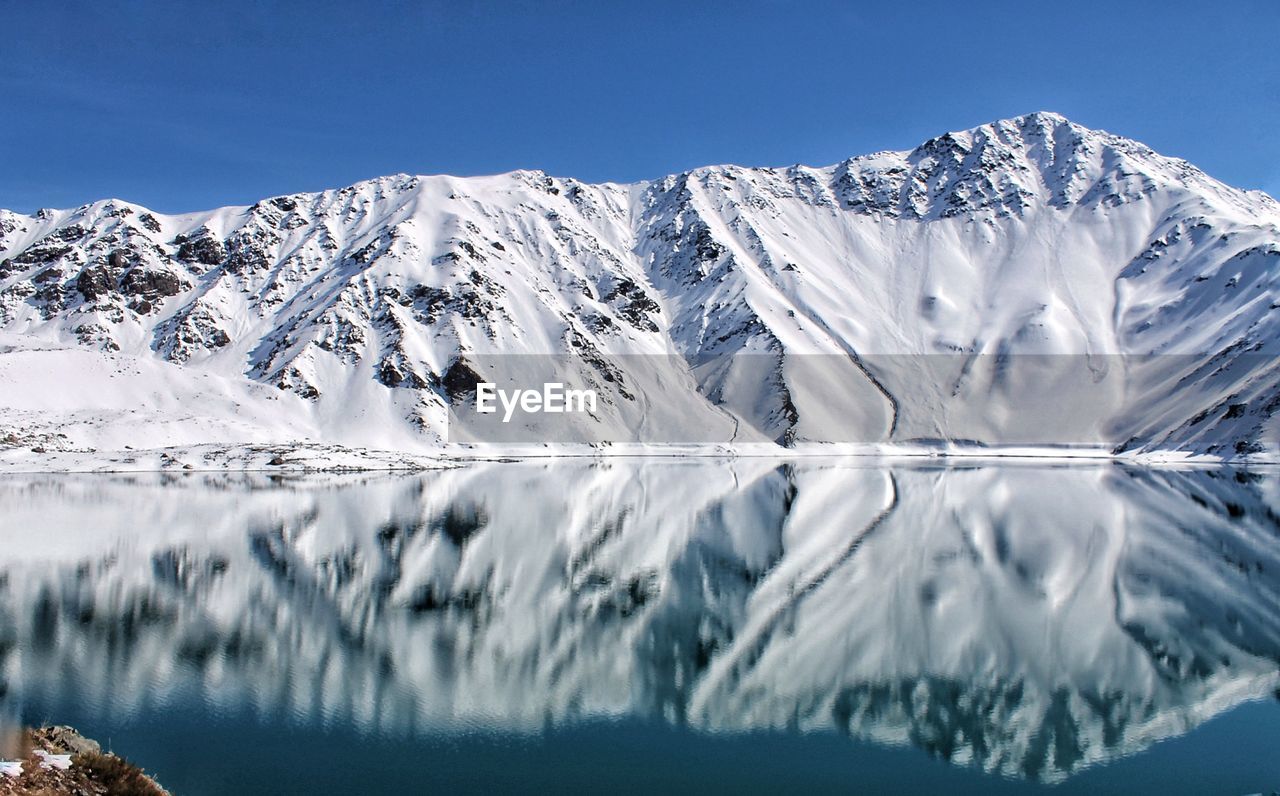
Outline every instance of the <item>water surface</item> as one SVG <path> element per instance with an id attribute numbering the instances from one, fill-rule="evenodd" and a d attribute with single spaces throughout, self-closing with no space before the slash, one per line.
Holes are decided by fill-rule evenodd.
<path id="1" fill-rule="evenodd" d="M 6 477 L 0 485 L 0 708 L 11 721 L 72 723 L 140 762 L 176 793 L 578 790 L 986 792 L 1266 792 L 1280 785 L 1280 474 L 1223 469 L 1180 471 L 1088 466 L 907 467 L 818 462 L 612 462 L 476 464 L 423 475 L 273 477 L 249 475 Z"/>

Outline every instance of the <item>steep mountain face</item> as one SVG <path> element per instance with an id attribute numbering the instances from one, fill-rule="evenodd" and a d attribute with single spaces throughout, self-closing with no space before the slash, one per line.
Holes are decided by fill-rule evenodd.
<path id="1" fill-rule="evenodd" d="M 62 704 L 121 719 L 160 709 L 172 716 L 227 716 L 244 709 L 296 726 L 356 727 L 395 735 L 481 727 L 529 732 L 595 717 L 635 716 L 715 731 L 839 731 L 886 744 L 917 746 L 949 760 L 1012 776 L 1052 781 L 1184 732 L 1243 701 L 1270 698 L 1280 684 L 1280 557 L 1276 544 L 1277 479 L 1215 469 L 1182 471 L 1112 466 L 887 469 L 801 464 L 750 456 L 731 463 L 583 462 L 472 465 L 414 476 L 281 481 L 267 476 L 11 477 L 0 481 L 0 538 L 25 541 L 0 547 L 0 714 L 59 715 Z"/>
<path id="2" fill-rule="evenodd" d="M 187 411 L 185 424 L 209 428 L 197 441 L 317 440 L 373 447 L 429 450 L 448 438 L 447 401 L 480 376 L 510 377 L 517 355 L 570 355 L 568 381 L 602 388 L 604 403 L 581 435 L 543 436 L 543 441 L 727 442 L 1030 445 L 1087 445 L 1120 451 L 1178 450 L 1226 456 L 1274 452 L 1280 376 L 1272 362 L 1280 316 L 1280 205 L 1262 193 L 1237 191 L 1139 144 L 1041 112 L 937 137 L 911 151 L 858 157 L 827 168 L 754 169 L 713 166 L 639 185 L 591 185 L 530 171 L 482 178 L 392 176 L 322 193 L 276 197 L 248 206 L 171 217 L 117 200 L 27 216 L 0 211 L 0 329 L 11 352 L 0 357 L 0 371 L 12 386 L 0 418 L 12 440 L 67 447 L 119 445 L 112 412 L 154 422 L 155 431 L 131 430 L 135 445 L 172 444 L 173 415 L 136 396 L 157 394 Z M 81 398 L 51 400 L 41 367 Z"/>

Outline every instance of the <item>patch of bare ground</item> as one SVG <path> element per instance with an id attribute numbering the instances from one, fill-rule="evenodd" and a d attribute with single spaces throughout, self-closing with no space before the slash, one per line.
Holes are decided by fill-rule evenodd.
<path id="1" fill-rule="evenodd" d="M 55 726 L 15 732 L 0 740 L 0 758 L 8 763 L 8 773 L 0 773 L 0 796 L 169 796 L 168 792 L 161 787 L 139 767 L 109 752 L 102 751 L 98 743 L 82 736 L 71 727 Z M 17 773 L 12 763 L 20 763 L 21 771 Z"/>

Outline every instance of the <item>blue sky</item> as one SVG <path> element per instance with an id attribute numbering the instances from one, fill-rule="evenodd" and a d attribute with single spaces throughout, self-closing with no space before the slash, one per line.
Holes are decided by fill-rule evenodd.
<path id="1" fill-rule="evenodd" d="M 1193 162 L 1225 182 L 1280 194 L 1280 4 L 1271 0 L 1214 2 L 811 2 L 464 2 L 305 3 L 263 2 L 0 2 L 5 36 L 0 57 L 0 206 L 26 212 L 116 196 L 170 212 L 254 201 L 262 196 L 332 187 L 391 172 L 478 174 L 532 167 L 593 181 L 645 179 L 712 162 L 754 165 L 825 164 L 870 151 L 910 147 L 933 135 L 1035 110 L 1056 110 L 1083 124 L 1121 133 Z"/>

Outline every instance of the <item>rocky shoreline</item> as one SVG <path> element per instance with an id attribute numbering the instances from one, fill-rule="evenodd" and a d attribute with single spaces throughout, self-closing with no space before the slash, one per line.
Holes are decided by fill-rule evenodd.
<path id="1" fill-rule="evenodd" d="M 16 796 L 58 794 L 73 794 L 77 796 L 168 796 L 168 792 L 139 767 L 110 752 L 104 752 L 96 741 L 84 737 L 69 726 L 50 726 L 23 730 L 0 736 L 0 796 Z"/>

